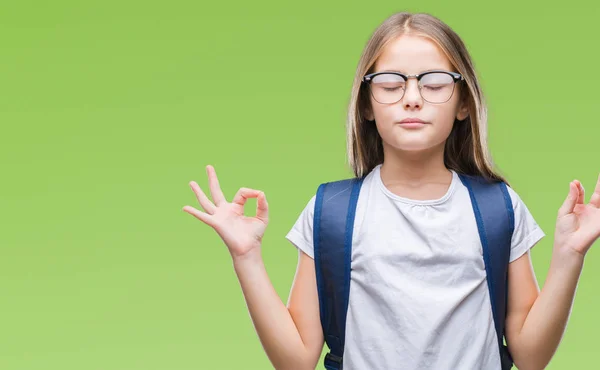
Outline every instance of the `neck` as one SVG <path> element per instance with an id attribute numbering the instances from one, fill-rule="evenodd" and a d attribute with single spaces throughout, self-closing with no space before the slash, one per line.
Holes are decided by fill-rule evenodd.
<path id="1" fill-rule="evenodd" d="M 429 183 L 449 183 L 452 177 L 451 173 L 446 167 L 444 163 L 444 142 L 436 147 L 420 151 L 404 151 L 394 148 L 390 148 L 384 145 L 384 161 L 380 169 L 382 180 L 387 184 L 400 184 L 417 187 Z"/>

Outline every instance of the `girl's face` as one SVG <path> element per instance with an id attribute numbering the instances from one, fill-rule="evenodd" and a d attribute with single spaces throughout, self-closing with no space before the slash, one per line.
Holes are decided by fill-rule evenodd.
<path id="1" fill-rule="evenodd" d="M 424 100 L 421 95 L 415 78 L 409 78 L 402 99 L 392 104 L 382 104 L 375 100 L 371 93 L 370 98 L 372 111 L 366 111 L 366 119 L 374 120 L 383 142 L 384 150 L 420 151 L 435 148 L 443 148 L 446 140 L 450 133 L 456 118 L 460 120 L 465 119 L 468 115 L 468 107 L 459 101 L 459 83 L 457 82 L 451 97 L 446 103 L 434 104 Z M 403 35 L 388 44 L 376 62 L 374 72 L 389 71 L 395 71 L 408 75 L 412 75 L 435 69 L 436 70 L 454 71 L 453 67 L 441 49 L 432 41 L 424 37 Z M 418 118 L 428 123 L 417 127 L 410 127 L 398 123 L 407 118 Z"/>

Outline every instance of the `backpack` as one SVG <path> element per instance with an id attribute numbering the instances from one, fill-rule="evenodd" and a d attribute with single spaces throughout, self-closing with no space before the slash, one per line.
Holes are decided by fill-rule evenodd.
<path id="1" fill-rule="evenodd" d="M 325 356 L 324 365 L 327 370 L 341 370 L 344 350 L 346 319 L 349 298 L 353 228 L 359 192 L 365 176 L 319 184 L 316 196 L 313 224 L 314 259 L 320 311 L 320 319 L 325 341 L 330 351 Z M 459 174 L 461 181 L 468 189 L 483 249 L 483 257 L 485 266 L 495 328 L 498 340 L 502 370 L 512 369 L 513 361 L 507 347 L 503 342 L 508 288 L 508 267 L 510 255 L 511 240 L 514 228 L 514 216 L 512 202 L 505 183 L 487 181 L 482 176 Z"/>

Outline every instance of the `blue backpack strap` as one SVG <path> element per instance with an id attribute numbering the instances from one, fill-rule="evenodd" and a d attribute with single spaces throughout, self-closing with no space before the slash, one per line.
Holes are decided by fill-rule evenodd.
<path id="1" fill-rule="evenodd" d="M 349 296 L 352 242 L 352 237 L 355 213 L 359 193 L 364 177 L 342 180 L 321 184 L 317 190 L 314 213 L 313 230 L 314 258 L 320 309 L 320 318 L 325 340 L 330 350 L 324 361 L 325 368 L 329 370 L 341 370 L 342 366 L 345 338 L 346 318 Z"/>
<path id="2" fill-rule="evenodd" d="M 483 254 L 494 321 L 498 340 L 502 370 L 512 369 L 513 364 L 512 357 L 503 342 L 508 294 L 508 268 L 510 256 L 511 242 L 514 226 L 514 215 L 512 203 L 505 182 L 488 182 L 483 177 L 458 174 L 462 182 L 468 188 L 483 249 Z"/>

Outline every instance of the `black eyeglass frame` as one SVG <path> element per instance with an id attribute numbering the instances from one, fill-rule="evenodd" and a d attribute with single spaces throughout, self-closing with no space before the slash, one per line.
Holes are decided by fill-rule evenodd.
<path id="1" fill-rule="evenodd" d="M 426 75 L 434 73 L 444 73 L 450 75 L 453 79 L 453 88 L 452 93 L 447 101 L 441 102 L 431 102 L 426 99 L 421 95 L 422 98 L 426 101 L 433 104 L 442 104 L 450 100 L 454 94 L 455 88 L 457 82 L 465 81 L 464 77 L 460 73 L 443 70 L 430 70 L 417 74 L 411 75 L 407 75 L 399 72 L 391 71 L 384 71 L 371 73 L 366 75 L 362 78 L 362 82 L 368 86 L 371 93 L 373 95 L 371 87 L 371 83 L 374 77 L 378 75 L 387 74 L 391 74 L 399 76 L 403 78 L 406 83 L 409 78 L 417 78 L 419 91 L 421 94 L 421 87 L 420 80 Z M 394 104 L 401 100 L 404 97 L 405 91 L 404 89 L 402 96 L 394 102 L 390 103 L 379 103 L 382 104 Z"/>

